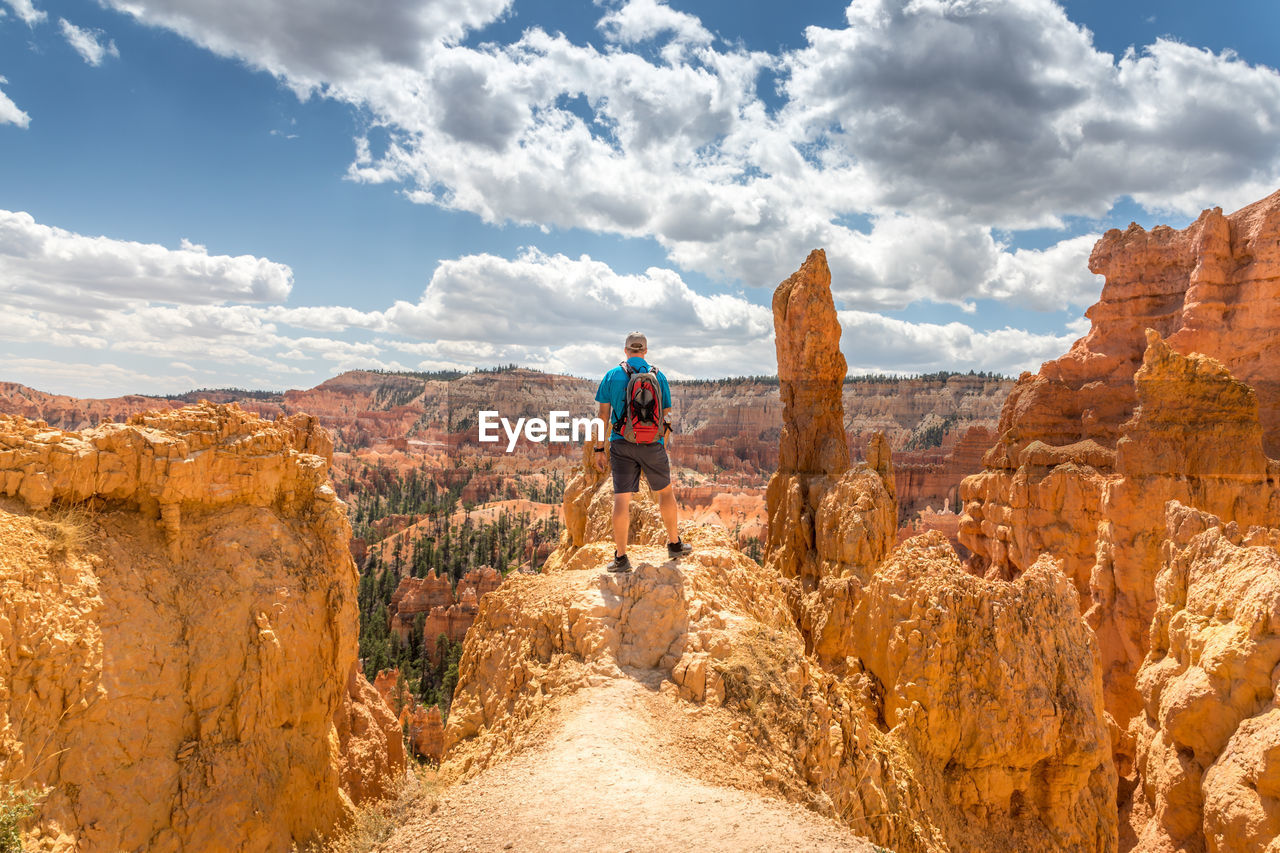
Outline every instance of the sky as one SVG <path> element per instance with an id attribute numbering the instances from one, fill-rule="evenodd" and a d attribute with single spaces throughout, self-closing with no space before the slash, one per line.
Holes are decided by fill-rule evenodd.
<path id="1" fill-rule="evenodd" d="M 646 331 L 653 361 L 675 378 L 775 373 L 770 295 L 815 247 L 826 249 L 850 372 L 1032 371 L 1083 335 L 1103 280 L 1087 271 L 1091 246 L 1109 227 L 1187 225 L 1207 206 L 1232 211 L 1280 188 L 1280 8 L 1274 1 L 908 0 L 694 2 L 630 0 L 0 0 L 0 379 L 79 397 L 177 393 L 196 388 L 306 389 L 347 369 L 446 370 L 509 364 L 595 377 L 617 361 L 627 332 Z"/>

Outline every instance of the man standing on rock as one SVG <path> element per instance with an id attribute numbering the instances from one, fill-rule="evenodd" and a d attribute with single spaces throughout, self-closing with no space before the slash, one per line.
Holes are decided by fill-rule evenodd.
<path id="1" fill-rule="evenodd" d="M 670 390 L 666 378 L 646 361 L 647 337 L 635 331 L 625 338 L 623 362 L 605 374 L 594 397 L 600 405 L 598 417 L 611 425 L 609 457 L 614 493 L 612 521 L 616 552 L 608 567 L 609 572 L 628 572 L 631 568 L 627 554 L 631 498 L 638 491 L 641 472 L 656 495 L 667 534 L 669 557 L 673 559 L 691 552 L 691 546 L 681 541 L 678 531 L 678 512 L 670 475 L 670 466 L 664 438 L 669 440 L 672 432 L 668 417 L 671 406 Z M 604 471 L 605 445 L 595 445 L 594 462 L 598 470 Z"/>

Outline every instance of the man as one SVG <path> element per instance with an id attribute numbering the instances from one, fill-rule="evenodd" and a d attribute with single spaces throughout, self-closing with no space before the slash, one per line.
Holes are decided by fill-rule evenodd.
<path id="1" fill-rule="evenodd" d="M 671 406 L 670 390 L 666 378 L 658 371 L 653 378 L 660 389 L 661 399 L 657 422 L 661 427 L 652 443 L 630 442 L 624 433 L 637 431 L 625 429 L 624 421 L 628 414 L 627 389 L 632 375 L 649 372 L 651 368 L 647 361 L 647 337 L 634 331 L 626 337 L 624 348 L 625 362 L 606 373 L 599 386 L 595 398 L 599 405 L 599 418 L 611 425 L 609 456 L 614 492 L 612 523 L 616 554 L 608 566 L 609 572 L 627 572 L 631 569 L 627 553 L 631 499 L 639 487 L 639 479 L 642 472 L 658 499 L 659 509 L 667 532 L 668 556 L 673 559 L 691 552 L 691 546 L 681 541 L 678 531 L 678 512 L 670 477 L 670 466 L 663 438 L 670 441 L 671 429 L 667 416 Z M 605 445 L 593 447 L 595 464 L 599 470 L 604 471 Z"/>

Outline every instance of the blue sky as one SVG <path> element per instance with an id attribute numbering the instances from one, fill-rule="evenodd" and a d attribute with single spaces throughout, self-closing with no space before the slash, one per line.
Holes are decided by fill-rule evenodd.
<path id="1" fill-rule="evenodd" d="M 1088 329 L 1081 316 L 1102 285 L 1087 269 L 1088 249 L 1107 227 L 1186 223 L 1208 205 L 1231 210 L 1280 188 L 1280 6 L 1272 2 L 1067 2 L 1040 0 L 858 0 L 852 3 L 663 3 L 658 0 L 375 0 L 359 5 L 290 0 L 65 0 L 0 0 L 0 308 L 0 379 L 80 396 L 175 392 L 197 387 L 305 388 L 348 368 L 439 369 L 513 363 L 592 376 L 612 362 L 627 330 L 646 329 L 656 360 L 677 377 L 773 372 L 770 293 L 815 247 L 827 248 L 851 371 L 1032 370 Z"/>

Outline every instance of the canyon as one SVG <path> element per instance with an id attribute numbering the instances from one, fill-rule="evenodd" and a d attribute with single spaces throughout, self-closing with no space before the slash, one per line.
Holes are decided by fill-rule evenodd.
<path id="1" fill-rule="evenodd" d="M 512 454 L 478 441 L 478 411 L 495 409 L 508 418 L 545 417 L 552 409 L 594 415 L 594 381 L 517 369 L 444 377 L 427 374 L 393 374 L 352 370 L 311 389 L 274 393 L 221 390 L 195 391 L 172 398 L 133 396 L 90 401 L 45 393 L 13 382 L 0 382 L 0 411 L 36 419 L 65 430 L 79 430 L 106 421 L 123 421 L 135 413 L 198 402 L 235 403 L 266 419 L 307 412 L 335 436 L 334 479 L 337 484 L 364 465 L 430 469 L 442 483 L 462 473 L 457 467 L 484 467 L 470 476 L 463 498 L 477 504 L 501 499 L 503 487 L 517 477 L 537 483 L 549 473 L 567 474 L 577 446 L 520 440 Z M 904 522 L 915 520 L 921 510 L 957 509 L 962 477 L 981 470 L 981 453 L 994 439 L 999 409 L 1014 382 L 996 377 L 954 374 L 914 378 L 852 378 L 841 386 L 846 414 L 844 427 L 852 456 L 859 458 L 872 434 L 883 433 L 894 452 L 900 476 L 900 505 Z M 672 381 L 674 409 L 680 433 L 673 445 L 672 461 L 688 474 L 680 484 L 703 494 L 691 500 L 690 508 L 712 513 L 714 495 L 739 495 L 737 519 L 722 519 L 727 526 L 763 519 L 763 500 L 746 510 L 746 495 L 763 496 L 763 487 L 778 463 L 778 437 L 782 422 L 776 382 L 768 379 Z"/>
<path id="2" fill-rule="evenodd" d="M 360 458 L 443 460 L 472 453 L 454 416 L 506 381 L 515 407 L 542 411 L 575 380 L 520 371 L 449 378 L 347 374 L 314 398 L 331 420 L 286 410 L 287 395 L 255 402 L 270 419 L 226 400 L 135 414 L 106 401 L 48 401 L 28 389 L 4 388 L 14 406 L 98 420 L 76 432 L 20 415 L 0 416 L 0 686 L 0 769 L 44 786 L 47 797 L 27 839 L 35 849 L 207 849 L 212 833 L 235 825 L 234 845 L 279 851 L 326 835 L 395 787 L 410 750 L 439 759 L 438 790 L 379 849 L 509 849 L 531 829 L 549 844 L 762 851 L 780 838 L 814 849 L 922 851 L 1275 851 L 1280 824 L 1280 207 L 1280 192 L 1229 215 L 1212 208 L 1185 229 L 1108 231 L 1094 248 L 1089 267 L 1107 279 L 1086 336 L 999 395 L 984 376 L 921 379 L 910 402 L 892 382 L 849 382 L 825 253 L 816 249 L 772 295 L 778 378 L 692 384 L 680 421 L 688 428 L 683 536 L 694 551 L 674 560 L 647 484 L 631 503 L 631 573 L 610 574 L 612 485 L 585 447 L 534 450 L 520 463 L 563 473 L 562 530 L 535 572 L 464 566 L 414 575 L 385 567 L 421 540 L 421 519 L 381 515 L 378 540 L 360 544 L 392 594 L 385 625 L 396 641 L 462 640 L 448 713 L 418 704 L 394 669 L 366 679 L 355 654 L 357 576 L 348 517 L 332 473 Z M 494 465 L 479 474 L 499 484 L 517 468 Z M 988 396 L 1003 408 L 986 421 Z"/>
<path id="3" fill-rule="evenodd" d="M 1280 199 L 1280 193 L 1228 216 L 1211 209 L 1186 229 L 1111 231 L 1097 244 L 1090 266 L 1108 277 L 1089 332 L 1063 357 L 1021 377 L 1004 405 L 995 434 L 969 433 L 969 459 L 987 439 L 982 470 L 963 480 L 957 529 L 965 560 L 943 533 L 898 527 L 899 472 L 889 438 L 873 433 L 852 454 L 843 402 L 844 365 L 825 256 L 816 251 L 773 295 L 781 406 L 778 465 L 766 488 L 763 560 L 748 560 L 721 529 L 686 520 L 681 532 L 695 552 L 677 562 L 667 559 L 652 498 L 643 492 L 632 506 L 633 574 L 608 575 L 610 483 L 583 458 L 564 490 L 565 533 L 541 574 L 510 580 L 484 598 L 463 654 L 454 712 L 445 727 L 442 773 L 480 786 L 546 752 L 545 738 L 577 727 L 581 707 L 616 707 L 630 682 L 649 686 L 643 713 L 679 724 L 679 747 L 698 751 L 702 781 L 783 796 L 893 850 L 1264 851 L 1274 849 L 1280 818 L 1276 673 L 1280 668 L 1280 462 L 1274 458 Z M 672 747 L 674 735 L 648 730 L 642 748 Z M 667 753 L 656 759 L 683 773 L 689 766 Z"/>
<path id="4" fill-rule="evenodd" d="M 1088 312 L 1093 327 L 1064 356 L 1020 377 L 1000 415 L 999 438 L 983 458 L 985 470 L 963 480 L 959 540 L 972 551 L 968 569 L 987 578 L 1018 579 L 1047 553 L 1058 559 L 1080 596 L 1081 612 L 1098 639 L 1109 740 L 1121 779 L 1120 802 L 1123 847 L 1143 850 L 1262 849 L 1276 800 L 1252 793 L 1252 813 L 1229 797 L 1210 798 L 1205 787 L 1230 775 L 1239 782 L 1241 761 L 1256 775 L 1269 748 L 1261 741 L 1242 738 L 1256 750 L 1249 756 L 1223 751 L 1237 724 L 1245 728 L 1273 702 L 1275 655 L 1265 650 L 1268 627 L 1237 608 L 1277 606 L 1271 576 L 1250 568 L 1257 552 L 1242 550 L 1220 555 L 1214 589 L 1221 595 L 1208 612 L 1189 595 L 1198 578 L 1187 573 L 1194 560 L 1179 553 L 1197 528 L 1221 528 L 1225 540 L 1265 547 L 1280 524 L 1280 464 L 1275 458 L 1280 438 L 1280 342 L 1277 309 L 1280 292 L 1280 191 L 1229 215 L 1214 207 L 1180 232 L 1171 228 L 1112 230 L 1096 244 L 1089 267 L 1107 277 L 1100 299 Z M 1250 638 L 1239 651 L 1218 650 L 1237 622 L 1252 625 Z M 1218 682 L 1233 677 L 1229 694 Z"/>

